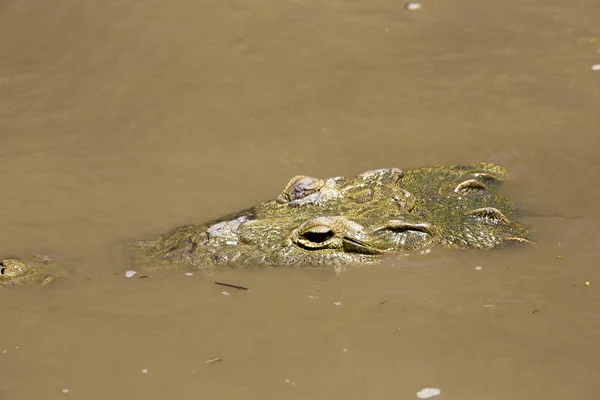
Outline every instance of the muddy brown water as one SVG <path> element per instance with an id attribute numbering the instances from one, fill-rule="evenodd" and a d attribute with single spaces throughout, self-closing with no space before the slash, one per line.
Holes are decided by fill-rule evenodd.
<path id="1" fill-rule="evenodd" d="M 0 2 L 0 252 L 2 256 L 44 253 L 57 257 L 69 273 L 54 286 L 0 290 L 0 399 L 231 399 L 412 399 L 423 387 L 440 388 L 442 399 L 597 399 L 600 394 L 600 244 L 599 179 L 600 75 L 590 67 L 600 62 L 600 3 L 592 1 L 472 1 L 426 0 L 419 11 L 405 11 L 402 2 L 386 0 L 360 1 L 75 1 L 12 0 Z M 123 277 L 128 267 L 115 250 L 123 240 L 152 236 L 182 224 L 209 220 L 275 196 L 293 175 L 353 175 L 372 168 L 479 162 L 500 162 L 511 176 L 504 192 L 515 200 L 538 243 L 531 247 L 489 252 L 433 251 L 429 254 L 389 260 L 381 267 L 355 267 L 341 273 L 295 269 L 227 269 L 198 271 L 186 278 L 182 271 L 159 271 L 144 279 Z M 248 292 L 214 286 L 216 279 L 251 287 Z"/>

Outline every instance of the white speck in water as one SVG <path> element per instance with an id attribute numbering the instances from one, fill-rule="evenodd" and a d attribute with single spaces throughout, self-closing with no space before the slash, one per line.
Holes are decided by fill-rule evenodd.
<path id="1" fill-rule="evenodd" d="M 349 349 L 345 348 L 341 350 L 344 352 L 348 352 L 348 350 Z"/>
<path id="2" fill-rule="evenodd" d="M 229 293 L 225 291 L 223 291 L 222 294 L 226 296 L 229 296 Z"/>
<path id="3" fill-rule="evenodd" d="M 141 370 L 142 374 L 147 374 L 148 373 L 148 369 L 143 369 Z"/>
<path id="4" fill-rule="evenodd" d="M 2 352 L 3 354 L 7 354 L 7 350 L 3 350 Z"/>
<path id="5" fill-rule="evenodd" d="M 481 269 L 482 271 L 482 267 L 480 266 L 476 266 L 475 269 L 476 270 L 480 271 Z"/>
<path id="6" fill-rule="evenodd" d="M 62 390 L 63 393 L 68 393 L 69 391 L 69 389 L 65 389 L 67 388 L 63 389 Z"/>
<path id="7" fill-rule="evenodd" d="M 130 278 L 137 274 L 137 272 L 132 270 L 130 270 L 125 272 L 125 276 L 126 278 Z"/>
<path id="8" fill-rule="evenodd" d="M 594 65 L 591 66 L 592 71 L 600 71 L 600 64 L 596 64 Z"/>
<path id="9" fill-rule="evenodd" d="M 193 276 L 193 273 L 191 272 L 185 272 L 185 274 L 183 275 L 190 277 L 188 276 Z"/>
<path id="10" fill-rule="evenodd" d="M 410 3 L 406 3 L 405 7 L 406 9 L 411 11 L 418 10 L 422 8 L 422 4 L 421 4 L 417 2 L 408 2 Z"/>
<path id="11" fill-rule="evenodd" d="M 339 306 L 343 303 L 340 301 L 336 301 L 338 302 L 334 302 L 334 305 Z"/>
<path id="12" fill-rule="evenodd" d="M 437 388 L 425 388 L 418 392 L 417 393 L 417 397 L 421 399 L 426 399 L 432 397 L 437 396 L 441 394 L 441 390 Z"/>

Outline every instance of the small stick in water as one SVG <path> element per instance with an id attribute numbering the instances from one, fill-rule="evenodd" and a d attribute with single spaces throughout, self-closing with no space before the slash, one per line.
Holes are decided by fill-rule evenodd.
<path id="1" fill-rule="evenodd" d="M 220 282 L 214 282 L 215 284 L 224 286 L 238 289 L 243 290 L 250 290 L 246 287 L 244 287 L 242 286 L 236 285 Z"/>

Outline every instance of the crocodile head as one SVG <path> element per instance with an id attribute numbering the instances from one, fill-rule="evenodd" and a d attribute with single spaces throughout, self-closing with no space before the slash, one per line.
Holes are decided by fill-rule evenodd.
<path id="1" fill-rule="evenodd" d="M 393 168 L 368 171 L 357 176 L 324 179 L 302 176 L 293 177 L 279 195 L 252 208 L 207 224 L 191 225 L 181 227 L 154 240 L 135 242 L 142 263 L 157 265 L 203 266 L 229 264 L 322 266 L 377 262 L 384 253 L 406 253 L 424 250 L 436 245 L 457 248 L 492 248 L 506 243 L 527 241 L 527 232 L 511 219 L 514 212 L 513 205 L 496 192 L 505 177 L 504 169 L 492 164 L 477 164 L 472 166 L 429 167 L 405 171 Z"/>
<path id="2" fill-rule="evenodd" d="M 28 264 L 16 258 L 7 258 L 0 261 L 0 287 L 7 287 L 20 285 L 24 284 L 33 283 L 44 285 L 54 280 L 53 276 L 45 273 L 39 262 L 34 262 Z"/>

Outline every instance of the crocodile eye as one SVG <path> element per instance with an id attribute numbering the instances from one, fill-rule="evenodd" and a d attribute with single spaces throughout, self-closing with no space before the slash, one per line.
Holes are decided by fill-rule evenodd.
<path id="1" fill-rule="evenodd" d="M 314 225 L 306 228 L 300 232 L 296 240 L 298 245 L 307 249 L 317 249 L 328 248 L 332 244 L 332 240 L 335 236 L 335 233 L 330 226 L 324 225 Z"/>
<path id="2" fill-rule="evenodd" d="M 365 242 L 366 235 L 363 226 L 342 216 L 335 216 L 333 217 L 318 217 L 301 224 L 299 228 L 293 230 L 286 241 L 288 245 L 294 244 L 303 249 L 313 251 L 326 251 L 330 253 L 339 253 L 343 252 L 367 254 L 374 254 L 377 250 L 374 249 L 369 242 Z"/>
<path id="3" fill-rule="evenodd" d="M 2 261 L 0 261 L 0 275 L 4 275 L 7 268 L 4 262 Z"/>
<path id="4" fill-rule="evenodd" d="M 301 237 L 305 239 L 310 242 L 317 244 L 321 244 L 329 240 L 335 236 L 333 231 L 329 230 L 322 232 L 316 232 L 310 231 L 303 233 Z"/>

